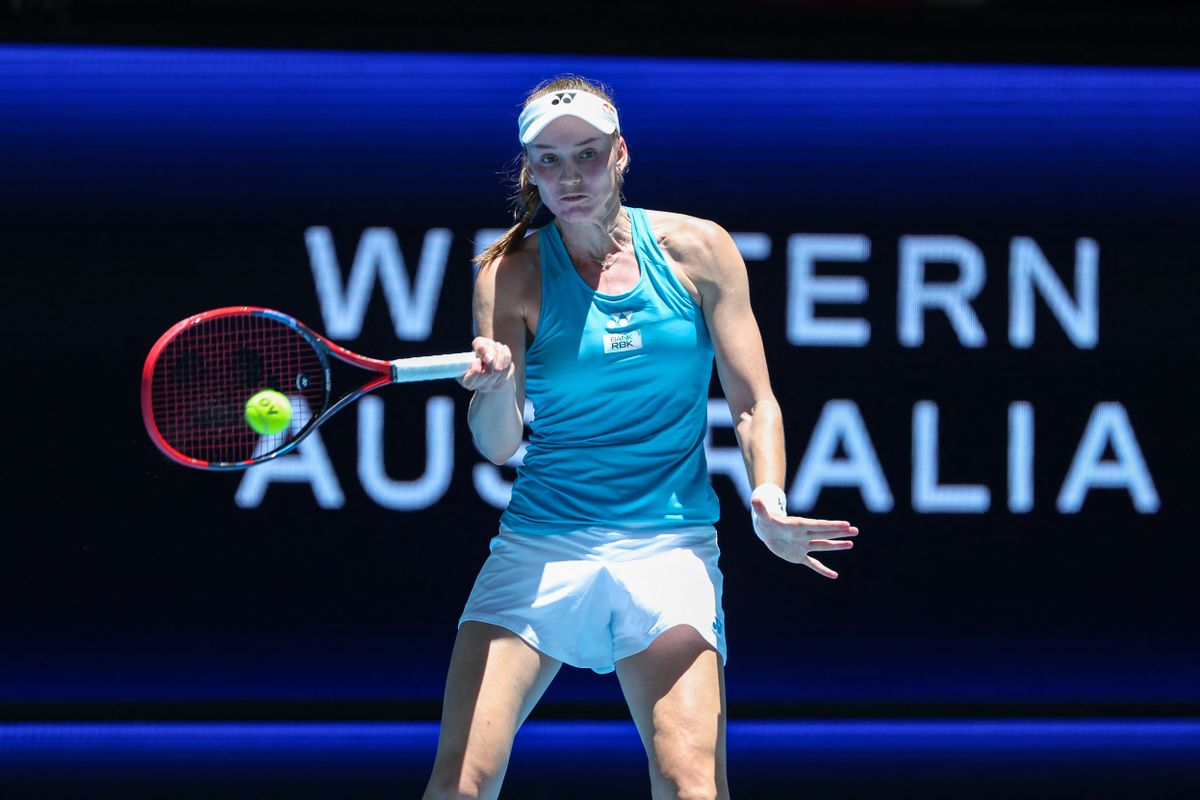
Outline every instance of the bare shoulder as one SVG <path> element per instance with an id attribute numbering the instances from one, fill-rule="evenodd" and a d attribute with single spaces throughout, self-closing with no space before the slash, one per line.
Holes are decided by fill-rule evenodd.
<path id="1" fill-rule="evenodd" d="M 690 278 L 700 284 L 718 280 L 730 272 L 744 271 L 744 264 L 730 234 L 716 222 L 688 215 L 671 212 L 647 210 L 647 217 L 660 247 Z"/>
<path id="2" fill-rule="evenodd" d="M 540 287 L 540 257 L 539 234 L 535 233 L 526 237 L 508 252 L 480 265 L 476 281 L 476 291 L 493 293 L 499 302 L 521 305 Z"/>
<path id="3" fill-rule="evenodd" d="M 538 275 L 540 262 L 540 234 L 535 233 L 526 237 L 508 252 L 480 265 L 478 272 L 479 278 L 486 278 L 498 284 L 502 283 L 511 289 L 526 283 Z"/>
<path id="4" fill-rule="evenodd" d="M 536 329 L 536 322 L 540 305 L 540 261 L 539 234 L 535 233 L 526 237 L 508 252 L 480 265 L 475 281 L 474 300 L 474 313 L 478 331 L 485 336 L 505 335 L 508 339 L 513 340 L 512 332 L 503 330 L 506 326 L 523 324 L 532 331 Z"/>

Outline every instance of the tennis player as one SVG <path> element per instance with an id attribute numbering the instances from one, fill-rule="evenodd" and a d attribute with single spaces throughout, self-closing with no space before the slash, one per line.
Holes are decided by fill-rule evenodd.
<path id="1" fill-rule="evenodd" d="M 848 549 L 857 530 L 848 523 L 788 516 L 784 497 L 785 453 L 780 409 L 771 389 L 760 334 L 750 306 L 746 267 L 729 234 L 712 222 L 680 214 L 622 206 L 622 180 L 631 158 L 612 99 L 603 86 L 571 75 L 541 85 L 531 93 L 518 120 L 522 152 L 518 224 L 480 256 L 474 303 L 478 362 L 460 380 L 473 394 L 468 420 L 477 448 L 494 463 L 504 464 L 522 445 L 526 393 L 535 411 L 529 445 L 490 552 L 466 604 L 449 668 L 438 750 L 425 798 L 497 797 L 515 734 L 563 663 L 617 676 L 646 749 L 654 798 L 725 798 L 725 637 L 716 531 L 718 503 L 709 481 L 704 449 L 708 393 L 714 357 L 751 483 L 753 527 L 764 544 L 779 557 L 836 578 L 812 553 Z M 527 236 L 532 219 L 544 204 L 555 219 Z"/>

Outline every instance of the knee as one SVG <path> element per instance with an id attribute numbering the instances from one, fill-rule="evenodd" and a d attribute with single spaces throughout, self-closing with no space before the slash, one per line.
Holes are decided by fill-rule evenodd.
<path id="1" fill-rule="evenodd" d="M 711 752 L 707 753 L 692 752 L 686 756 L 664 759 L 657 764 L 657 776 L 663 795 L 678 800 L 716 800 L 724 796 L 719 787 L 723 784 L 722 776 L 718 775 L 718 766 Z"/>
<path id="2" fill-rule="evenodd" d="M 465 769 L 450 771 L 435 769 L 424 794 L 421 800 L 479 800 L 483 798 L 493 798 L 497 796 L 502 775 L 494 771 Z"/>
<path id="3" fill-rule="evenodd" d="M 434 787 L 431 783 L 421 800 L 477 800 L 488 795 L 482 793 L 479 787 L 456 786 L 452 788 L 448 787 Z"/>
<path id="4" fill-rule="evenodd" d="M 665 796 L 678 800 L 719 800 L 720 796 L 715 782 L 711 776 L 706 779 L 690 779 L 680 780 L 665 776 Z"/>
<path id="5" fill-rule="evenodd" d="M 693 785 L 685 787 L 678 787 L 674 796 L 679 800 L 718 800 L 719 796 L 715 785 L 710 782 L 708 784 L 702 785 Z"/>

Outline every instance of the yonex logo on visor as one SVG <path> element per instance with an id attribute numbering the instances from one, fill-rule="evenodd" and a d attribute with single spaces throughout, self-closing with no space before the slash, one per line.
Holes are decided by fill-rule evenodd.
<path id="1" fill-rule="evenodd" d="M 597 95 L 584 91 L 563 91 L 544 95 L 530 102 L 521 113 L 518 123 L 520 140 L 523 145 L 527 145 L 534 140 L 549 123 L 562 116 L 572 116 L 583 120 L 604 134 L 612 134 L 620 129 L 618 115 L 612 104 Z"/>

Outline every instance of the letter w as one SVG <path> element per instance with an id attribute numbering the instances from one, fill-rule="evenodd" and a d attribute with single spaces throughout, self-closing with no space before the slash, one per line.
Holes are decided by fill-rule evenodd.
<path id="1" fill-rule="evenodd" d="M 358 338 L 377 274 L 382 285 L 396 335 L 401 340 L 421 341 L 429 338 L 444 276 L 452 235 L 448 228 L 428 229 L 423 243 L 414 291 L 394 230 L 387 228 L 368 228 L 362 233 L 345 289 L 330 230 L 322 225 L 306 229 L 305 238 L 326 332 L 330 338 L 344 340 Z"/>

